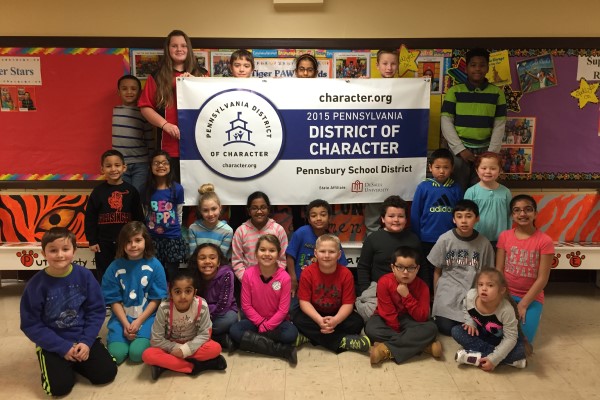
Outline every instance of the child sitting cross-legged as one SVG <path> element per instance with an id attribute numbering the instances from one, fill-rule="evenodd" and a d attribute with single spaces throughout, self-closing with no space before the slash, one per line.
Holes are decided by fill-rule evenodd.
<path id="1" fill-rule="evenodd" d="M 163 300 L 158 308 L 152 328 L 151 347 L 145 350 L 142 356 L 144 363 L 151 365 L 152 379 L 156 380 L 165 369 L 195 375 L 206 370 L 224 370 L 227 366 L 226 360 L 221 355 L 221 346 L 211 339 L 212 324 L 207 303 L 201 297 L 197 296 L 192 274 L 187 271 L 180 271 L 170 280 L 169 290 L 169 299 Z"/>
<path id="2" fill-rule="evenodd" d="M 392 359 L 398 364 L 422 352 L 430 354 L 437 358 L 442 356 L 442 346 L 440 342 L 435 340 L 437 333 L 437 328 L 435 324 L 429 317 L 430 308 L 429 289 L 425 282 L 417 276 L 419 266 L 417 260 L 419 251 L 407 246 L 401 246 L 394 251 L 391 261 L 391 272 L 381 277 L 377 286 L 377 306 L 374 314 L 366 324 L 365 331 L 374 344 L 371 350 L 370 358 L 371 364 L 377 364 L 387 359 Z"/>
<path id="3" fill-rule="evenodd" d="M 339 238 L 331 234 L 323 234 L 316 241 L 315 255 L 318 261 L 304 269 L 300 281 L 297 294 L 300 305 L 300 311 L 293 316 L 293 321 L 300 333 L 307 337 L 313 344 L 317 344 L 338 353 L 348 350 L 368 352 L 370 347 L 370 342 L 367 336 L 360 335 L 363 325 L 362 317 L 353 310 L 355 298 L 354 280 L 351 272 L 345 267 L 337 263 L 341 255 Z"/>

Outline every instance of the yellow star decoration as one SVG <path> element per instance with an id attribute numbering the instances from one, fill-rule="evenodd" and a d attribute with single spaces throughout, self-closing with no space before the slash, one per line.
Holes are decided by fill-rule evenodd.
<path id="1" fill-rule="evenodd" d="M 420 51 L 414 50 L 409 50 L 403 43 L 400 48 L 399 59 L 399 77 L 403 77 L 408 71 L 418 71 L 418 67 L 416 61 L 416 60 L 420 53 Z"/>
<path id="2" fill-rule="evenodd" d="M 580 110 L 588 103 L 599 103 L 599 99 L 596 95 L 596 91 L 599 89 L 600 83 L 595 83 L 590 85 L 585 78 L 581 78 L 579 88 L 575 90 L 570 93 L 571 96 L 578 99 L 578 103 Z"/>

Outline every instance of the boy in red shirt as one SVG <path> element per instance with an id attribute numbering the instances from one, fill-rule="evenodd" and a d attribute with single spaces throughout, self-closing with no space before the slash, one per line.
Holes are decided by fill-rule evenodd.
<path id="1" fill-rule="evenodd" d="M 392 256 L 391 272 L 381 277 L 377 286 L 377 307 L 374 314 L 366 324 L 365 331 L 369 338 L 375 342 L 370 354 L 370 364 L 377 364 L 388 359 L 393 359 L 398 365 L 423 351 L 437 358 L 442 356 L 442 347 L 440 342 L 435 340 L 437 333 L 437 325 L 429 318 L 430 312 L 430 298 L 428 286 L 417 275 L 419 268 L 417 261 L 418 252 L 410 247 L 402 246 L 397 248 Z"/>
<path id="2" fill-rule="evenodd" d="M 337 263 L 341 255 L 340 240 L 333 234 L 323 234 L 316 240 L 315 254 L 317 261 L 303 270 L 299 284 L 297 294 L 301 310 L 294 315 L 293 321 L 299 331 L 315 345 L 320 345 L 337 353 L 349 350 L 368 352 L 370 348 L 370 342 L 367 336 L 360 335 L 363 325 L 363 319 L 353 309 L 356 295 L 352 273 L 345 267 Z"/>

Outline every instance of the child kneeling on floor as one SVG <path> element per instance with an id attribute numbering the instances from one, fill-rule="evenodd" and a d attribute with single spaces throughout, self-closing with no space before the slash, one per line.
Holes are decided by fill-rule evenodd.
<path id="1" fill-rule="evenodd" d="M 478 273 L 475 279 L 475 288 L 469 290 L 465 300 L 465 324 L 454 326 L 451 331 L 453 338 L 464 348 L 457 351 L 455 359 L 459 364 L 468 364 L 476 366 L 487 372 L 491 372 L 500 363 L 509 365 L 518 368 L 526 368 L 526 355 L 531 354 L 531 347 L 524 337 L 519 327 L 517 306 L 508 293 L 507 283 L 501 271 L 491 268 L 485 268 Z"/>
<path id="2" fill-rule="evenodd" d="M 317 261 L 303 270 L 297 293 L 300 305 L 300 311 L 293 316 L 293 321 L 298 330 L 312 342 L 338 353 L 348 350 L 368 352 L 370 347 L 370 342 L 367 336 L 359 334 L 363 327 L 363 318 L 353 310 L 355 296 L 354 280 L 351 272 L 345 267 L 338 263 L 341 254 L 339 238 L 331 234 L 323 234 L 316 241 L 315 254 Z"/>
<path id="3" fill-rule="evenodd" d="M 381 277 L 377 286 L 377 306 L 374 314 L 368 321 L 364 331 L 375 344 L 371 350 L 370 358 L 371 364 L 377 364 L 387 359 L 393 359 L 398 365 L 421 352 L 430 354 L 437 358 L 442 356 L 442 347 L 440 342 L 435 340 L 438 331 L 434 322 L 429 318 L 430 308 L 430 300 L 429 289 L 426 283 L 416 275 L 419 269 L 418 261 L 418 251 L 408 246 L 401 246 L 396 249 L 391 258 L 391 272 Z"/>
<path id="4" fill-rule="evenodd" d="M 170 298 L 162 301 L 157 311 L 152 328 L 151 347 L 145 350 L 142 356 L 143 361 L 151 366 L 152 379 L 156 380 L 165 369 L 195 375 L 206 370 L 224 370 L 227 366 L 226 360 L 221 355 L 221 346 L 211 339 L 212 325 L 207 304 L 205 300 L 196 295 L 193 276 L 188 271 L 179 271 L 170 282 Z"/>

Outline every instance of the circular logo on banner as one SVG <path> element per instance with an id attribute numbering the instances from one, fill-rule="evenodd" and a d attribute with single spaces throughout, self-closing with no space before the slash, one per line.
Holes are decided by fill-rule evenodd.
<path id="1" fill-rule="evenodd" d="M 196 125 L 195 134 L 196 144 L 202 160 L 208 168 L 218 174 L 231 179 L 251 179 L 264 173 L 272 167 L 278 158 L 283 146 L 283 124 L 278 112 L 273 104 L 265 97 L 259 93 L 245 89 L 230 89 L 216 94 L 209 98 L 201 107 Z"/>

